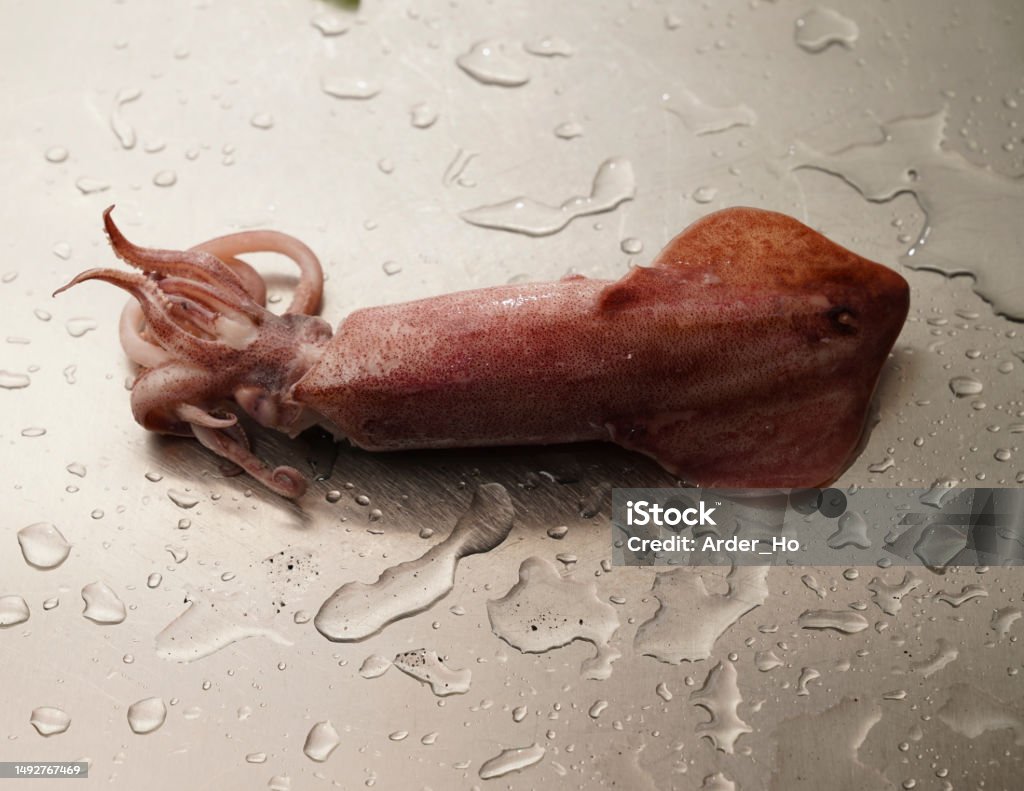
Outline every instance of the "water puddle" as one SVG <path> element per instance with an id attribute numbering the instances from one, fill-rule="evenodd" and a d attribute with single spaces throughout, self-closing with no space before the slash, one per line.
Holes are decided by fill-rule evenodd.
<path id="1" fill-rule="evenodd" d="M 700 571 L 688 568 L 680 568 L 657 574 L 651 591 L 661 605 L 651 618 L 638 628 L 634 642 L 635 649 L 640 653 L 671 664 L 679 664 L 684 661 L 694 662 L 709 658 L 716 641 L 745 614 L 764 603 L 768 596 L 767 580 L 768 566 L 734 566 L 726 579 L 729 587 L 725 594 L 709 594 Z"/>
<path id="2" fill-rule="evenodd" d="M 835 43 L 851 49 L 859 35 L 859 25 L 830 8 L 818 6 L 800 17 L 796 23 L 795 42 L 804 50 L 811 53 L 819 53 Z"/>
<path id="3" fill-rule="evenodd" d="M 443 697 L 456 694 L 464 694 L 469 691 L 472 675 L 470 669 L 451 669 L 443 662 L 435 651 L 424 649 L 418 649 L 397 655 L 393 662 L 394 666 L 408 675 L 430 686 L 432 691 L 436 696 Z"/>
<path id="4" fill-rule="evenodd" d="M 750 733 L 754 730 L 738 716 L 738 707 L 742 700 L 737 681 L 737 672 L 733 663 L 729 661 L 722 661 L 710 670 L 702 688 L 689 695 L 691 703 L 705 709 L 711 716 L 710 721 L 696 725 L 696 733 L 709 739 L 713 746 L 718 750 L 731 754 L 735 752 L 736 740 L 745 733 Z"/>
<path id="5" fill-rule="evenodd" d="M 597 598 L 596 583 L 561 576 L 553 564 L 539 557 L 530 557 L 522 563 L 517 584 L 501 599 L 488 601 L 487 608 L 493 632 L 518 650 L 528 653 L 540 653 L 564 646 L 576 640 L 591 642 L 597 650 L 596 655 L 584 662 L 581 671 L 585 678 L 605 679 L 611 674 L 611 664 L 620 654 L 608 644 L 620 624 L 615 608 Z"/>
<path id="6" fill-rule="evenodd" d="M 708 104 L 695 94 L 684 87 L 673 94 L 666 93 L 661 96 L 662 108 L 678 117 L 689 131 L 695 135 L 700 136 L 722 132 L 732 128 L 753 126 L 757 121 L 757 116 L 753 109 L 744 104 L 720 107 Z"/>
<path id="7" fill-rule="evenodd" d="M 278 644 L 288 646 L 290 642 L 269 625 L 270 617 L 260 616 L 261 608 L 255 602 L 239 593 L 227 594 L 210 592 L 201 594 L 192 600 L 185 611 L 167 625 L 155 638 L 155 648 L 157 655 L 166 660 L 185 663 L 207 657 L 231 644 L 247 638 L 259 636 L 265 637 Z"/>
<path id="8" fill-rule="evenodd" d="M 611 211 L 624 202 L 633 198 L 635 194 L 635 177 L 631 163 L 627 159 L 616 157 L 607 160 L 601 164 L 594 178 L 590 194 L 585 196 L 573 196 L 554 206 L 523 196 L 496 204 L 478 207 L 461 213 L 462 219 L 476 226 L 514 232 L 536 237 L 554 234 L 566 227 L 571 221 L 579 217 Z"/>
<path id="9" fill-rule="evenodd" d="M 894 787 L 876 768 L 860 762 L 858 752 L 871 730 L 883 717 L 877 702 L 845 698 L 819 714 L 806 714 L 781 722 L 774 734 L 777 742 L 776 767 L 769 786 L 772 791 L 790 791 L 818 787 L 808 779 L 808 756 L 816 756 L 819 760 L 828 759 L 829 767 L 825 773 L 830 791 L 863 791 L 868 788 L 883 791 Z"/>
<path id="10" fill-rule="evenodd" d="M 460 517 L 450 535 L 419 558 L 386 569 L 375 583 L 349 582 L 333 593 L 321 607 L 314 621 L 316 628 L 327 638 L 334 641 L 353 641 L 365 639 L 396 620 L 414 615 L 425 610 L 449 593 L 453 588 L 457 566 L 462 558 L 494 549 L 508 536 L 513 522 L 514 510 L 506 490 L 501 484 L 489 483 L 478 487 L 468 510 Z"/>
<path id="11" fill-rule="evenodd" d="M 854 144 L 834 153 L 823 153 L 799 144 L 793 156 L 792 168 L 810 167 L 841 178 L 872 202 L 887 202 L 902 193 L 912 193 L 926 216 L 926 223 L 917 240 L 900 260 L 908 267 L 938 272 L 948 276 L 971 275 L 975 292 L 992 305 L 996 313 L 1017 320 L 1024 320 L 1024 290 L 1020 286 L 1020 251 L 1024 249 L 1024 179 L 1013 179 L 971 163 L 958 153 L 942 148 L 947 109 L 923 117 L 898 119 L 882 125 L 882 141 Z"/>

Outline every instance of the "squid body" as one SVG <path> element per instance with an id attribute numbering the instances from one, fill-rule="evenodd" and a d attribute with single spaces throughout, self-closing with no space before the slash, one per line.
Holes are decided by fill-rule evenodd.
<path id="1" fill-rule="evenodd" d="M 789 216 L 751 208 L 731 208 L 704 217 L 673 239 L 648 267 L 635 267 L 617 282 L 572 275 L 556 282 L 504 285 L 354 311 L 334 331 L 316 315 L 324 281 L 314 253 L 296 239 L 273 231 L 249 231 L 211 240 L 187 251 L 151 250 L 128 243 L 106 211 L 104 221 L 115 253 L 139 272 L 99 269 L 84 271 L 63 288 L 98 278 L 134 295 L 121 318 L 121 340 L 129 357 L 143 367 L 132 388 L 132 414 L 147 430 L 194 437 L 284 497 L 298 498 L 306 489 L 305 477 L 291 466 L 269 467 L 254 454 L 239 423 L 240 410 L 259 424 L 294 435 L 317 423 L 366 451 L 606 441 L 649 455 L 687 484 L 722 487 L 805 487 L 831 482 L 845 469 L 858 448 L 873 391 L 908 312 L 909 287 L 900 274 L 842 248 Z M 290 308 L 281 316 L 266 310 L 264 282 L 238 255 L 260 251 L 281 252 L 299 264 L 300 280 Z"/>

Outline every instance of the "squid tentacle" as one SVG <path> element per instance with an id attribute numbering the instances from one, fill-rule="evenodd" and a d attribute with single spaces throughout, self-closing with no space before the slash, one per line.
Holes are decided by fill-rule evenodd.
<path id="1" fill-rule="evenodd" d="M 148 370 L 137 380 L 132 393 L 132 405 L 136 418 L 142 425 L 168 433 L 194 436 L 206 447 L 221 457 L 237 465 L 270 489 L 285 497 L 295 498 L 304 494 L 307 484 L 301 472 L 287 465 L 270 468 L 250 450 L 248 440 L 235 415 L 220 417 L 198 405 L 217 394 L 212 391 L 217 382 L 210 375 L 191 366 L 173 362 L 166 366 Z"/>
<path id="2" fill-rule="evenodd" d="M 193 250 L 200 249 L 221 259 L 229 258 L 246 253 L 268 252 L 277 253 L 291 259 L 299 267 L 299 281 L 295 289 L 292 300 L 285 313 L 312 315 L 318 313 L 323 291 L 323 272 L 316 254 L 304 243 L 292 236 L 274 230 L 249 230 L 217 237 L 197 245 Z"/>
<path id="3" fill-rule="evenodd" d="M 269 489 L 285 497 L 298 499 L 307 489 L 307 482 L 300 472 L 291 466 L 283 465 L 271 468 L 252 452 L 248 447 L 225 431 L 193 424 L 192 431 L 200 443 L 218 455 L 236 464 Z"/>
<path id="4" fill-rule="evenodd" d="M 145 331 L 145 317 L 140 303 L 133 299 L 126 302 L 121 314 L 119 325 L 119 336 L 123 349 L 131 361 L 144 368 L 152 368 L 172 360 L 172 355 L 160 345 L 146 337 L 150 334 Z M 266 286 L 263 279 L 254 268 L 242 260 L 233 257 L 225 259 L 225 263 L 235 271 L 252 300 L 262 307 L 266 305 Z M 191 249 L 202 249 L 202 244 Z"/>
<path id="5" fill-rule="evenodd" d="M 249 295 L 237 274 L 218 257 L 204 250 L 175 251 L 141 247 L 129 242 L 114 222 L 111 214 L 114 207 L 110 206 L 103 213 L 104 224 L 114 252 L 122 261 L 148 274 L 153 273 L 165 276 L 177 276 L 194 279 L 217 286 L 232 293 L 239 300 L 248 300 Z"/>
<path id="6" fill-rule="evenodd" d="M 190 315 L 188 306 L 162 291 L 158 282 L 144 275 L 103 268 L 84 271 L 53 293 L 56 295 L 71 287 L 90 280 L 101 280 L 126 290 L 136 298 L 146 319 L 148 330 L 163 349 L 170 353 L 172 358 L 208 365 L 214 360 L 225 358 L 235 350 L 219 341 L 205 338 L 195 332 L 202 329 L 195 322 L 200 318 L 194 309 Z"/>

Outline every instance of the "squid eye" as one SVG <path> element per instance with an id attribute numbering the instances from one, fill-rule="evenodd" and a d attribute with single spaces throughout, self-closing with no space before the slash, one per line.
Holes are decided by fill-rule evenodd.
<path id="1" fill-rule="evenodd" d="M 843 306 L 838 306 L 829 310 L 826 315 L 830 322 L 833 329 L 841 334 L 847 335 L 851 335 L 856 333 L 858 329 L 854 312 L 849 307 Z"/>

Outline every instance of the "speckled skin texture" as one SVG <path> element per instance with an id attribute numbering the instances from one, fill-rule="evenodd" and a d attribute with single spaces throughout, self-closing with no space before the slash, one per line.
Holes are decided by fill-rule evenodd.
<path id="1" fill-rule="evenodd" d="M 371 450 L 548 443 L 604 439 L 647 454 L 688 483 L 719 486 L 793 487 L 818 485 L 837 478 L 856 450 L 879 373 L 908 313 L 909 289 L 902 277 L 839 246 L 788 216 L 755 209 L 733 208 L 707 216 L 673 239 L 649 267 L 638 267 L 616 282 L 575 277 L 552 283 L 501 286 L 355 312 L 342 322 L 320 359 L 294 387 L 290 398 L 321 415 L 356 445 Z"/>

